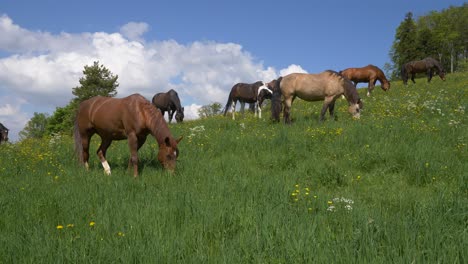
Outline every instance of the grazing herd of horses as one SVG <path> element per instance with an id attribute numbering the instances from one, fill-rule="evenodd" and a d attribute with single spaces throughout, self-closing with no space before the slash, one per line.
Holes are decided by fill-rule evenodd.
<path id="1" fill-rule="evenodd" d="M 159 146 L 157 158 L 163 168 L 171 172 L 175 171 L 177 158 L 179 154 L 178 144 L 183 138 L 174 139 L 164 118 L 164 113 L 168 112 L 169 124 L 174 116 L 177 122 L 182 122 L 184 117 L 184 109 L 181 105 L 177 92 L 172 89 L 165 93 L 158 93 L 149 101 L 139 94 L 134 94 L 124 98 L 114 98 L 97 96 L 81 102 L 75 119 L 74 130 L 75 149 L 81 163 L 88 169 L 89 149 L 91 138 L 94 134 L 98 134 L 102 140 L 97 153 L 106 174 L 111 174 L 111 169 L 106 159 L 106 153 L 113 140 L 127 140 L 130 152 L 129 168 L 133 168 L 133 176 L 138 177 L 138 151 L 146 141 L 147 136 L 151 134 L 156 140 Z M 307 101 L 324 101 L 320 114 L 320 121 L 324 121 L 327 110 L 334 119 L 335 102 L 340 95 L 345 97 L 348 103 L 348 112 L 355 118 L 359 118 L 363 105 L 356 88 L 357 83 L 368 83 L 367 96 L 371 94 L 378 80 L 381 84 L 381 88 L 385 91 L 390 90 L 390 84 L 381 69 L 373 65 L 369 65 L 361 68 L 349 68 L 339 72 L 328 70 L 317 74 L 293 73 L 279 78 L 267 83 L 260 81 L 251 84 L 243 83 L 236 83 L 231 90 L 224 111 L 225 117 L 230 108 L 232 115 L 235 120 L 235 109 L 238 101 L 241 105 L 242 114 L 246 103 L 253 105 L 255 114 L 261 117 L 261 106 L 265 99 L 271 99 L 271 113 L 273 121 L 279 121 L 282 110 L 284 123 L 291 124 L 291 119 L 290 115 L 292 104 L 297 97 Z M 432 58 L 427 58 L 420 61 L 413 61 L 402 65 L 401 76 L 406 86 L 410 74 L 413 82 L 416 73 L 427 73 L 429 83 L 435 71 L 445 81 L 445 72 L 440 63 Z M 0 122 L 0 143 L 8 141 L 8 129 Z"/>

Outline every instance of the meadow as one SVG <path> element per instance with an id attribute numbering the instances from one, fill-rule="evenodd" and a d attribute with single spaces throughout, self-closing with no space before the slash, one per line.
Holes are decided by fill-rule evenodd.
<path id="1" fill-rule="evenodd" d="M 93 139 L 89 172 L 79 166 L 75 160 L 72 137 L 59 134 L 42 140 L 28 140 L 0 146 L 0 263 L 429 263 L 468 263 L 468 131 L 466 114 L 468 103 L 468 73 L 449 74 L 445 83 L 436 77 L 429 85 L 422 77 L 406 87 L 399 81 L 392 82 L 392 88 L 386 93 L 377 86 L 371 97 L 366 97 L 366 89 L 358 89 L 364 101 L 364 109 L 359 120 L 353 120 L 347 112 L 346 101 L 339 99 L 336 106 L 337 120 L 318 121 L 322 102 L 312 103 L 296 100 L 292 108 L 293 125 L 270 122 L 268 109 L 260 120 L 248 114 L 233 121 L 230 117 L 219 116 L 169 125 L 174 137 L 185 136 L 180 145 L 180 156 L 175 174 L 166 173 L 156 160 L 158 146 L 153 138 L 149 138 L 140 151 L 140 177 L 134 180 L 127 168 L 129 154 L 126 141 L 114 142 L 106 154 L 113 172 L 111 176 L 106 176 L 95 154 L 99 141 L 97 135 Z"/>

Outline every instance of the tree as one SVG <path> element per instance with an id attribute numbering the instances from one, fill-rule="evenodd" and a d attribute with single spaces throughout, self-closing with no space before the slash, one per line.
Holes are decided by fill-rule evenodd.
<path id="1" fill-rule="evenodd" d="M 19 132 L 20 139 L 33 138 L 42 138 L 46 133 L 46 128 L 48 121 L 48 115 L 44 113 L 40 113 L 34 112 L 33 116 L 28 122 L 22 131 Z"/>
<path id="2" fill-rule="evenodd" d="M 395 40 L 390 51 L 390 55 L 395 66 L 394 67 L 397 72 L 399 72 L 401 68 L 402 64 L 419 58 L 419 54 L 415 45 L 416 41 L 416 25 L 413 19 L 413 14 L 410 12 L 406 14 L 404 21 L 398 26 L 396 31 Z"/>
<path id="3" fill-rule="evenodd" d="M 221 112 L 222 105 L 220 103 L 216 102 L 209 105 L 205 105 L 201 107 L 198 111 L 199 117 L 202 118 L 213 116 L 220 114 Z"/>
<path id="4" fill-rule="evenodd" d="M 57 107 L 55 111 L 51 117 L 49 117 L 48 123 L 46 127 L 47 134 L 66 132 L 70 134 L 72 133 L 73 124 L 74 122 L 75 112 L 71 103 L 70 102 L 67 106 L 63 107 Z"/>
<path id="5" fill-rule="evenodd" d="M 57 107 L 55 111 L 49 120 L 46 130 L 48 134 L 55 133 L 70 133 L 73 131 L 74 119 L 79 103 L 85 100 L 98 95 L 103 96 L 114 97 L 117 93 L 116 89 L 119 85 L 117 81 L 118 76 L 113 74 L 107 68 L 95 61 L 92 66 L 84 66 L 83 72 L 84 76 L 79 79 L 80 86 L 72 88 L 72 94 L 76 96 L 64 107 Z"/>
<path id="6" fill-rule="evenodd" d="M 81 86 L 73 88 L 72 93 L 76 97 L 72 100 L 78 103 L 85 100 L 98 95 L 103 96 L 114 97 L 117 93 L 116 89 L 119 85 L 117 81 L 119 75 L 114 75 L 106 68 L 97 61 L 96 60 L 92 66 L 84 66 L 84 72 L 83 70 L 84 77 L 80 78 L 79 83 L 80 81 Z"/>

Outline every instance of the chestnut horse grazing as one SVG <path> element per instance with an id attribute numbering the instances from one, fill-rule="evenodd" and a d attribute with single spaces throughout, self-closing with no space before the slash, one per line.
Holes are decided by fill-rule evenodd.
<path id="1" fill-rule="evenodd" d="M 91 138 L 96 132 L 101 138 L 101 143 L 97 151 L 97 154 L 104 168 L 106 174 L 111 175 L 110 167 L 105 157 L 107 149 L 111 144 L 113 140 L 121 140 L 128 139 L 128 143 L 131 155 L 129 162 L 129 168 L 132 164 L 134 177 L 138 177 L 138 151 L 145 141 L 148 134 L 154 136 L 159 145 L 158 159 L 164 168 L 172 172 L 176 166 L 176 159 L 178 155 L 178 150 L 177 146 L 181 139 L 175 140 L 172 136 L 166 123 L 160 111 L 155 108 L 151 103 L 142 96 L 138 94 L 134 94 L 121 99 L 99 96 L 93 97 L 80 103 L 79 110 L 76 117 L 74 131 L 75 149 L 81 162 L 82 162 L 88 170 L 89 148 Z"/>
<path id="2" fill-rule="evenodd" d="M 436 70 L 440 78 L 445 82 L 445 71 L 441 64 L 436 60 L 429 57 L 422 60 L 416 61 L 412 61 L 405 64 L 401 67 L 401 76 L 404 84 L 407 85 L 408 78 L 411 73 L 411 79 L 414 84 L 415 82 L 414 78 L 416 73 L 422 73 L 427 72 L 428 83 L 432 80 L 434 70 Z"/>
<path id="3" fill-rule="evenodd" d="M 283 106 L 283 117 L 285 123 L 291 124 L 290 111 L 292 104 L 296 97 L 300 98 L 307 101 L 324 101 L 320 116 L 320 121 L 324 120 L 326 112 L 328 108 L 331 117 L 334 117 L 334 107 L 336 99 L 343 94 L 347 100 L 349 105 L 348 110 L 351 115 L 355 118 L 360 118 L 360 111 L 363 107 L 362 102 L 357 92 L 356 88 L 350 80 L 333 71 L 328 70 L 318 74 L 293 73 L 285 76 L 273 82 L 270 82 L 269 85 L 273 83 L 280 87 L 271 87 L 273 92 L 272 103 L 272 118 L 279 122 L 279 114 L 278 109 L 282 109 L 277 105 L 280 100 L 273 100 L 278 96 L 275 96 L 275 91 L 281 91 Z"/>
<path id="4" fill-rule="evenodd" d="M 368 83 L 368 89 L 367 96 L 369 96 L 373 90 L 377 81 L 381 82 L 381 88 L 386 92 L 390 87 L 390 83 L 385 76 L 381 69 L 373 65 L 370 64 L 366 66 L 361 68 L 348 68 L 344 70 L 339 72 L 340 74 L 354 82 L 355 87 L 359 83 Z"/>

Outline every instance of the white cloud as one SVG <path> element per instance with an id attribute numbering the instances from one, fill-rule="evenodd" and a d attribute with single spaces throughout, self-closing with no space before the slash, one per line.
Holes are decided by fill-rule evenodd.
<path id="1" fill-rule="evenodd" d="M 280 70 L 280 76 L 285 76 L 292 73 L 307 73 L 307 71 L 306 71 L 299 65 L 291 64 L 293 65 L 288 66 L 288 68 Z"/>
<path id="2" fill-rule="evenodd" d="M 0 115 L 4 119 L 15 120 L 20 115 L 22 121 L 16 123 L 24 127 L 25 121 L 32 117 L 34 112 L 41 112 L 47 108 L 50 115 L 57 107 L 66 105 L 72 97 L 72 88 L 78 86 L 85 65 L 92 65 L 94 61 L 98 61 L 113 73 L 119 76 L 118 98 L 134 93 L 140 93 L 150 100 L 155 93 L 175 89 L 181 98 L 182 104 L 186 106 L 186 115 L 188 119 L 198 117 L 198 107 L 215 102 L 224 104 L 230 90 L 235 83 L 242 82 L 251 83 L 259 80 L 270 81 L 279 75 L 273 67 L 264 67 L 262 63 L 254 60 L 250 53 L 244 50 L 241 45 L 234 43 L 221 43 L 209 41 L 197 41 L 184 45 L 173 40 L 151 41 L 143 41 L 142 36 L 150 27 L 145 23 L 131 22 L 121 27 L 119 33 L 102 32 L 71 34 L 67 33 L 53 34 L 46 32 L 28 30 L 16 25 L 7 15 L 0 15 L 0 54 L 5 54 L 0 59 L 0 97 L 5 96 L 22 103 L 12 110 L 11 105 L 0 100 L 0 109 L 6 114 Z M 292 65 L 280 71 L 280 75 L 294 71 L 305 72 L 299 65 Z"/>
<path id="3" fill-rule="evenodd" d="M 130 22 L 120 28 L 120 31 L 123 36 L 131 40 L 133 40 L 143 42 L 142 35 L 149 30 L 149 25 L 145 23 L 139 22 L 141 23 L 134 22 Z"/>

